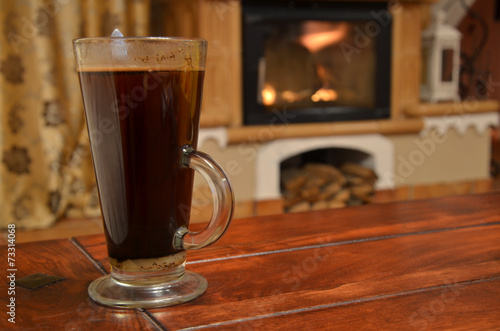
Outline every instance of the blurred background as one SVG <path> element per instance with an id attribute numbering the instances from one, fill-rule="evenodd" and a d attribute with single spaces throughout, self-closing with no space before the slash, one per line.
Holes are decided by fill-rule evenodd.
<path id="1" fill-rule="evenodd" d="M 138 0 L 93 1 L 89 0 L 13 0 L 0 3 L 0 227 L 16 223 L 20 242 L 102 232 L 99 204 L 89 148 L 87 131 L 71 43 L 74 38 L 108 36 L 116 27 L 126 36 L 193 36 L 205 38 L 210 42 L 203 104 L 199 148 L 211 154 L 227 171 L 236 192 L 236 217 L 332 208 L 463 194 L 473 194 L 500 190 L 499 169 L 500 155 L 498 121 L 500 94 L 500 51 L 500 0 L 382 1 L 336 1 Z M 208 188 L 197 181 L 192 215 L 193 221 L 202 221 L 211 213 Z M 444 25 L 438 28 L 440 10 L 445 18 Z"/>

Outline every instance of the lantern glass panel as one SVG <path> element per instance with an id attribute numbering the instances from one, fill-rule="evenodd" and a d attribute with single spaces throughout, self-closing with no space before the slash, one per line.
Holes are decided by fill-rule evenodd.
<path id="1" fill-rule="evenodd" d="M 453 78 L 453 66 L 454 50 L 452 49 L 443 49 L 441 59 L 442 57 L 441 70 L 441 81 L 444 82 L 452 82 Z"/>

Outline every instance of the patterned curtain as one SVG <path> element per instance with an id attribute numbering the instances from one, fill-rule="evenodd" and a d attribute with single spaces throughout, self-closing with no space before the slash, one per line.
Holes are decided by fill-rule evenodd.
<path id="1" fill-rule="evenodd" d="M 125 36 L 148 36 L 150 7 L 149 0 L 13 0 L 0 2 L 0 227 L 4 228 L 9 224 L 13 223 L 22 228 L 33 229 L 48 227 L 61 217 L 92 217 L 100 215 L 99 206 L 87 135 L 85 120 L 72 49 L 72 40 L 81 37 L 109 36 L 115 28 L 119 28 Z"/>

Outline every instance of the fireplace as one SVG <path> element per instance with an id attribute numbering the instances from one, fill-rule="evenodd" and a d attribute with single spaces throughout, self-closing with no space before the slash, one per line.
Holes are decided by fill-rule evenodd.
<path id="1" fill-rule="evenodd" d="M 301 168 L 307 163 L 320 164 L 327 164 L 340 167 L 345 163 L 355 163 L 361 166 L 371 169 L 376 176 L 372 184 L 375 189 L 384 189 L 393 188 L 394 183 L 387 179 L 387 175 L 394 173 L 394 144 L 386 137 L 375 134 L 367 134 L 363 135 L 357 135 L 322 137 L 316 137 L 296 139 L 280 139 L 268 143 L 257 151 L 256 158 L 256 196 L 257 200 L 271 200 L 282 199 L 283 190 L 280 186 L 283 172 L 293 167 Z"/>
<path id="2" fill-rule="evenodd" d="M 154 12 L 165 27 L 164 35 L 198 36 L 209 40 L 209 46 L 198 148 L 214 157 L 228 173 L 235 192 L 237 217 L 282 213 L 285 209 L 280 182 L 281 167 L 302 153 L 330 150 L 355 150 L 357 157 L 348 160 L 369 168 L 378 176 L 373 187 L 387 196 L 412 199 L 425 196 L 428 185 L 456 183 L 470 188 L 471 180 L 489 179 L 490 145 L 489 127 L 498 125 L 498 103 L 489 101 L 429 104 L 420 102 L 421 70 L 422 65 L 421 33 L 430 20 L 433 1 L 421 0 L 352 2 L 334 0 L 298 2 L 289 1 L 205 0 L 174 1 L 163 0 L 156 3 L 158 7 Z M 273 67 L 259 59 L 270 53 L 278 43 L 264 42 L 281 34 L 294 36 L 308 29 L 337 25 L 350 24 L 345 30 L 355 34 L 344 41 L 350 64 L 344 59 L 343 66 L 362 68 L 354 61 L 360 56 L 370 57 L 377 63 L 370 73 L 366 70 L 350 79 L 357 82 L 373 81 L 374 101 L 357 104 L 340 104 L 341 90 L 330 85 L 338 93 L 335 102 L 322 100 L 323 108 L 308 100 L 286 100 L 292 93 L 280 100 L 276 96 L 274 104 L 264 105 L 262 91 L 267 81 L 257 74 Z M 211 206 L 210 188 L 200 181 L 200 195 L 205 206 Z M 206 221 L 211 215 L 211 208 L 200 208 L 197 219 Z M 247 110 L 255 106 L 255 115 L 248 115 Z M 272 34 L 280 24 L 284 28 Z M 320 78 L 317 88 L 324 87 Z M 341 159 L 336 151 L 333 159 Z M 311 160 L 317 164 L 324 160 Z"/>
<path id="3" fill-rule="evenodd" d="M 245 125 L 270 124 L 276 116 L 276 112 L 286 112 L 291 123 L 298 123 L 377 119 L 388 118 L 390 114 L 391 18 L 386 3 L 289 1 L 242 1 L 243 59 L 243 116 Z"/>

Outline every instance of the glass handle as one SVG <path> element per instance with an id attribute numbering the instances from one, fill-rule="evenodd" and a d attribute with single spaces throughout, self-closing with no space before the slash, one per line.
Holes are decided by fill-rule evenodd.
<path id="1" fill-rule="evenodd" d="M 186 166 L 200 173 L 210 187 L 213 197 L 213 214 L 206 228 L 200 232 L 192 232 L 185 228 L 178 229 L 175 245 L 184 249 L 199 249 L 207 246 L 217 241 L 223 235 L 230 223 L 233 215 L 234 207 L 234 195 L 229 181 L 226 175 L 220 166 L 208 155 L 202 152 L 196 151 L 191 147 L 183 147 L 182 166 Z"/>

